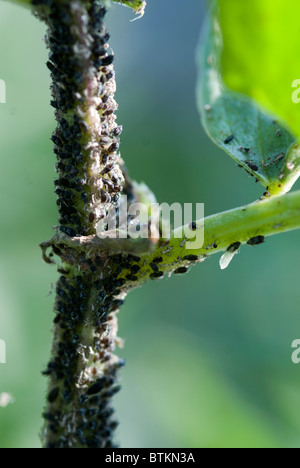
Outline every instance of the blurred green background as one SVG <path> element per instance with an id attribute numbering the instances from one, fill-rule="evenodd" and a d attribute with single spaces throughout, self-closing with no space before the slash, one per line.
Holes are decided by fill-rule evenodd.
<path id="1" fill-rule="evenodd" d="M 300 369 L 291 362 L 291 342 L 300 337 L 299 290 L 299 231 L 269 239 L 265 245 L 255 249 L 246 246 L 226 271 L 220 271 L 217 256 L 196 267 L 186 276 L 148 284 L 130 294 L 120 314 L 120 336 L 124 337 L 126 346 L 118 353 L 128 361 L 122 373 L 123 390 L 116 398 L 120 426 L 116 437 L 123 447 L 193 448 L 198 447 L 300 447 Z M 53 295 L 52 289 L 57 277 L 55 270 L 42 262 L 38 244 L 51 236 L 57 217 L 55 198 L 53 193 L 54 159 L 50 137 L 55 125 L 50 105 L 49 75 L 45 65 L 47 54 L 43 41 L 45 29 L 27 10 L 0 1 L 0 76 L 7 84 L 7 104 L 0 104 L 1 218 L 0 243 L 0 336 L 7 343 L 7 364 L 0 364 L 0 392 L 10 392 L 16 400 L 14 404 L 0 410 L 0 448 L 38 448 L 46 382 L 40 373 L 47 361 L 50 349 Z M 149 184 L 160 202 L 204 202 L 207 215 L 251 202 L 261 195 L 262 189 L 209 141 L 201 128 L 195 102 L 195 51 L 204 15 L 204 6 L 201 0 L 186 0 L 184 9 L 181 2 L 172 0 L 149 0 L 147 13 L 142 20 L 130 23 L 132 12 L 118 5 L 108 14 L 112 36 L 111 45 L 115 51 L 118 86 L 117 98 L 119 103 L 118 123 L 123 124 L 122 154 L 134 178 Z"/>

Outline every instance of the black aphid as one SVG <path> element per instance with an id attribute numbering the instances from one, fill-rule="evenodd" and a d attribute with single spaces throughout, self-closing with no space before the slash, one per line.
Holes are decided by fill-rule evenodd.
<path id="1" fill-rule="evenodd" d="M 151 274 L 150 275 L 150 279 L 154 280 L 157 279 L 161 279 L 164 275 L 164 273 L 160 271 L 156 272 L 155 272 Z"/>
<path id="2" fill-rule="evenodd" d="M 261 235 L 254 237 L 250 239 L 247 243 L 248 245 L 252 246 L 256 246 L 261 244 L 265 242 L 265 237 Z"/>
<path id="3" fill-rule="evenodd" d="M 236 242 L 232 244 L 228 247 L 227 251 L 230 252 L 234 253 L 235 252 L 240 248 L 241 244 L 240 242 Z"/>
<path id="4" fill-rule="evenodd" d="M 157 264 L 153 262 L 149 264 L 151 265 L 150 266 L 154 272 L 158 272 L 159 270 L 159 268 Z"/>
<path id="5" fill-rule="evenodd" d="M 252 162 L 253 161 L 248 161 L 249 160 L 245 161 L 245 162 L 249 168 L 253 171 L 257 172 L 259 169 L 258 165 Z"/>
<path id="6" fill-rule="evenodd" d="M 86 395 L 95 395 L 99 393 L 103 390 L 103 385 L 102 381 L 99 381 L 94 384 L 87 390 Z"/>
<path id="7" fill-rule="evenodd" d="M 134 275 L 130 274 L 126 276 L 126 279 L 129 281 L 135 282 L 138 281 L 138 277 Z"/>
<path id="8" fill-rule="evenodd" d="M 50 392 L 48 396 L 48 401 L 49 403 L 53 403 L 57 400 L 59 393 L 59 388 L 57 387 L 50 391 Z"/>
<path id="9" fill-rule="evenodd" d="M 153 259 L 153 263 L 154 263 L 158 264 L 163 262 L 163 258 L 161 257 L 157 257 Z"/>
<path id="10" fill-rule="evenodd" d="M 108 56 L 101 59 L 101 66 L 107 66 L 112 64 L 114 60 L 114 56 L 112 55 L 108 55 Z"/>
<path id="11" fill-rule="evenodd" d="M 188 268 L 186 267 L 181 267 L 177 269 L 174 272 L 174 274 L 184 274 L 188 272 Z"/>
<path id="12" fill-rule="evenodd" d="M 188 255 L 184 257 L 183 260 L 188 261 L 194 262 L 198 260 L 198 256 L 196 255 Z"/>
<path id="13" fill-rule="evenodd" d="M 229 137 L 224 140 L 224 144 L 228 144 L 233 141 L 234 137 L 234 135 L 230 135 Z"/>
<path id="14" fill-rule="evenodd" d="M 133 265 L 131 268 L 131 272 L 133 275 L 137 274 L 140 270 L 141 269 L 139 265 Z"/>

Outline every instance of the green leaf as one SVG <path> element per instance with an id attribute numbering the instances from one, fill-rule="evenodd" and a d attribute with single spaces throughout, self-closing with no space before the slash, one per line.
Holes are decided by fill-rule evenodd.
<path id="1" fill-rule="evenodd" d="M 292 132 L 291 128 L 300 128 L 300 110 L 292 101 L 292 83 L 297 77 L 297 66 L 290 67 L 286 55 L 295 63 L 300 45 L 300 41 L 295 32 L 295 40 L 287 50 L 282 32 L 290 28 L 287 17 L 296 13 L 281 14 L 285 10 L 283 0 L 270 1 L 266 0 L 211 0 L 211 9 L 206 28 L 204 42 L 200 56 L 201 78 L 198 91 L 199 103 L 204 127 L 213 141 L 225 151 L 268 189 L 271 195 L 286 192 L 290 189 L 300 175 L 300 153 L 295 135 L 299 136 L 300 132 Z M 293 4 L 300 13 L 300 2 L 291 0 Z M 281 48 L 278 48 L 278 33 L 280 29 Z M 282 72 L 282 64 L 288 68 Z M 279 2 L 284 10 L 277 7 Z M 280 18 L 283 23 L 278 27 Z"/>
<path id="2" fill-rule="evenodd" d="M 224 52 L 222 56 L 222 71 L 225 84 L 235 91 L 243 93 L 254 98 L 270 111 L 280 116 L 298 137 L 300 136 L 300 106 L 292 102 L 292 95 L 295 90 L 293 86 L 294 81 L 300 78 L 299 59 L 300 36 L 299 31 L 300 1 L 296 0 L 242 0 L 219 0 L 220 20 L 224 44 Z"/>
<path id="3" fill-rule="evenodd" d="M 116 3 L 120 3 L 133 9 L 136 14 L 140 14 L 140 16 L 143 16 L 145 11 L 146 5 L 147 5 L 145 0 L 112 0 Z"/>
<path id="4" fill-rule="evenodd" d="M 20 5 L 26 6 L 30 6 L 31 4 L 31 0 L 5 0 L 8 1 L 11 3 L 16 3 Z"/>

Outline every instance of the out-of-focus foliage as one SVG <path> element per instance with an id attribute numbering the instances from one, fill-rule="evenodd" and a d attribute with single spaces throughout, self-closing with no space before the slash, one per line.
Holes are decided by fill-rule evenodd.
<path id="1" fill-rule="evenodd" d="M 300 113 L 298 107 L 292 100 L 293 82 L 300 77 L 297 57 L 300 45 L 299 28 L 300 3 L 296 0 L 246 0 L 242 2 L 238 0 L 218 0 L 220 7 L 220 21 L 223 37 L 225 53 L 222 58 L 222 69 L 224 81 L 229 88 L 252 97 L 273 113 L 277 115 L 288 124 L 296 136 L 300 136 Z"/>
<path id="2" fill-rule="evenodd" d="M 299 126 L 296 122 L 299 117 L 298 107 L 292 100 L 292 84 L 297 76 L 296 56 L 300 43 L 298 35 L 293 28 L 291 46 L 286 43 L 278 49 L 278 28 L 289 37 L 291 24 L 290 16 L 293 20 L 299 4 L 293 0 L 287 9 L 284 0 L 277 2 L 275 9 L 269 0 L 258 1 L 247 0 L 240 2 L 233 0 L 209 0 L 210 10 L 202 46 L 199 50 L 199 58 L 201 75 L 198 94 L 202 121 L 207 132 L 213 140 L 268 189 L 271 195 L 289 191 L 300 175 L 300 157 L 299 142 L 295 141 L 299 133 Z M 295 130 L 293 134 L 289 128 Z"/>
<path id="3" fill-rule="evenodd" d="M 128 361 L 122 372 L 123 391 L 115 398 L 120 422 L 118 437 L 124 447 L 283 447 L 299 446 L 300 422 L 297 411 L 300 404 L 300 383 L 299 368 L 291 363 L 291 342 L 300 336 L 299 295 L 299 232 L 272 238 L 258 249 L 245 247 L 225 272 L 220 271 L 217 256 L 197 266 L 186 276 L 148 284 L 130 294 L 120 313 L 119 335 L 125 338 L 125 348 L 118 353 Z M 50 350 L 53 295 L 47 296 L 57 276 L 55 270 L 42 263 L 38 242 L 51 237 L 51 228 L 57 221 L 55 198 L 53 194 L 54 160 L 50 138 L 54 125 L 53 112 L 49 105 L 49 78 L 46 66 L 47 54 L 43 42 L 44 28 L 25 10 L 1 1 L 0 30 L 0 77 L 7 83 L 7 104 L 0 104 L 1 212 L 0 248 L 0 338 L 7 342 L 7 365 L 0 364 L 0 393 L 9 392 L 17 399 L 14 404 L 0 410 L 0 447 L 39 447 L 40 416 L 46 391 L 46 381 L 40 374 L 47 361 Z M 131 24 L 132 11 L 115 7 L 110 15 L 113 48 L 116 56 L 119 110 L 118 122 L 123 125 L 122 154 L 134 178 L 151 186 L 160 202 L 204 202 L 207 215 L 250 202 L 261 195 L 261 189 L 242 171 L 232 165 L 208 139 L 200 128 L 194 93 L 196 78 L 194 57 L 204 5 L 198 0 L 190 0 L 186 10 L 173 0 L 157 1 L 151 0 L 143 20 Z"/>
<path id="4" fill-rule="evenodd" d="M 19 4 L 27 7 L 30 6 L 31 2 L 31 0 L 5 0 L 3 1 L 8 1 L 10 2 Z"/>

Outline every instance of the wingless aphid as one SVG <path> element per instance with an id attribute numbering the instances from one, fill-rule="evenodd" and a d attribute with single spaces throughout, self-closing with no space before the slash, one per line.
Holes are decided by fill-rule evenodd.
<path id="1" fill-rule="evenodd" d="M 224 140 L 224 144 L 228 144 L 232 142 L 234 138 L 234 135 L 232 135 L 230 136 Z"/>
<path id="2" fill-rule="evenodd" d="M 256 164 L 251 161 L 246 160 L 245 162 L 250 169 L 256 172 L 258 171 L 259 167 L 256 165 L 258 164 Z"/>
<path id="3" fill-rule="evenodd" d="M 261 244 L 265 242 L 265 237 L 260 235 L 255 237 L 254 237 L 250 239 L 247 243 L 248 245 L 252 246 L 256 246 Z"/>

